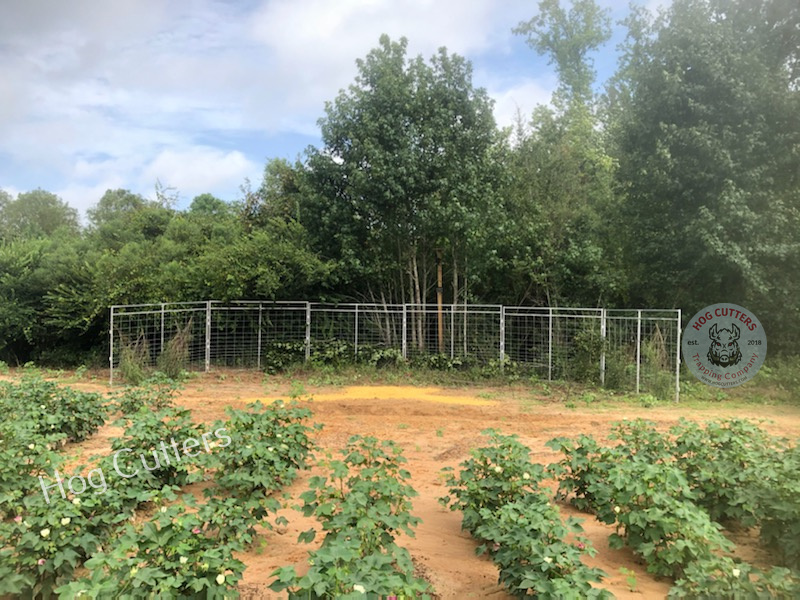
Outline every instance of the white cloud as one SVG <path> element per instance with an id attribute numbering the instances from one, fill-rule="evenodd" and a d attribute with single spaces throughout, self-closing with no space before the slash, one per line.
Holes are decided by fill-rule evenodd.
<path id="1" fill-rule="evenodd" d="M 494 112 L 498 127 L 515 126 L 520 116 L 525 124 L 529 122 L 534 109 L 537 105 L 546 105 L 550 103 L 553 91 L 557 83 L 551 78 L 544 79 L 530 79 L 516 83 L 511 87 L 495 91 L 487 90 L 495 100 Z"/>
<path id="2" fill-rule="evenodd" d="M 143 169 L 138 179 L 140 188 L 152 188 L 157 182 L 166 187 L 175 189 L 186 199 L 205 192 L 218 192 L 222 189 L 234 189 L 248 178 L 258 181 L 263 167 L 247 159 L 240 151 L 231 151 L 225 152 L 211 147 L 195 147 L 179 150 L 171 149 L 162 151 L 148 164 Z"/>
<path id="3" fill-rule="evenodd" d="M 319 135 L 316 121 L 323 113 L 324 104 L 355 79 L 355 61 L 377 45 L 380 34 L 409 38 L 409 54 L 430 57 L 440 45 L 473 60 L 504 61 L 513 53 L 511 28 L 535 11 L 528 0 L 448 0 L 252 0 L 248 2 L 201 0 L 190 3 L 138 0 L 50 2 L 46 0 L 7 3 L 0 24 L 0 184 L 13 189 L 50 188 L 82 211 L 97 201 L 108 188 L 124 187 L 140 193 L 151 192 L 156 181 L 177 188 L 184 198 L 209 191 L 227 199 L 233 197 L 246 176 L 258 182 L 267 152 L 254 148 L 254 139 L 265 140 L 279 134 L 307 141 Z M 527 116 L 536 103 L 549 101 L 549 80 L 535 78 L 536 73 L 506 70 L 501 78 L 486 67 L 476 73 L 475 84 L 485 86 L 497 101 L 496 114 L 500 125 L 512 123 L 517 106 Z M 233 140 L 249 138 L 251 146 L 237 148 Z"/>
<path id="4" fill-rule="evenodd" d="M 81 216 L 85 215 L 86 210 L 96 205 L 105 192 L 110 189 L 126 188 L 126 180 L 120 175 L 113 175 L 109 177 L 101 179 L 91 184 L 84 184 L 73 182 L 62 188 L 54 190 L 54 193 L 71 206 L 79 211 Z"/>

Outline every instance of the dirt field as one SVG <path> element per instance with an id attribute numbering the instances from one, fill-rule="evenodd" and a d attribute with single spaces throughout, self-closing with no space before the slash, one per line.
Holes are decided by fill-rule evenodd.
<path id="1" fill-rule="evenodd" d="M 409 549 L 420 572 L 431 582 L 440 598 L 510 598 L 497 583 L 497 571 L 489 559 L 475 556 L 476 543 L 460 529 L 461 516 L 440 506 L 436 500 L 446 493 L 439 471 L 446 466 L 455 467 L 469 455 L 469 449 L 485 442 L 480 432 L 489 426 L 505 433 L 516 433 L 532 451 L 532 460 L 546 464 L 557 456 L 544 445 L 553 437 L 584 432 L 603 438 L 613 422 L 626 418 L 645 417 L 666 428 L 682 417 L 698 420 L 732 416 L 771 420 L 764 427 L 777 434 L 800 438 L 800 409 L 786 406 L 756 406 L 732 409 L 723 402 L 707 408 L 690 410 L 680 404 L 646 409 L 628 405 L 586 405 L 580 401 L 575 408 L 567 408 L 557 393 L 542 398 L 526 387 L 472 388 L 446 388 L 403 386 L 315 387 L 304 383 L 301 402 L 314 412 L 314 421 L 324 425 L 316 440 L 323 450 L 338 452 L 353 433 L 393 440 L 402 446 L 418 497 L 413 500 L 414 514 L 422 519 L 414 538 L 400 538 L 400 543 Z M 199 423 L 224 417 L 225 406 L 242 407 L 251 401 L 288 397 L 290 382 L 277 378 L 262 380 L 259 374 L 208 375 L 191 380 L 176 401 L 191 410 Z M 279 598 L 269 591 L 270 574 L 279 567 L 290 564 L 303 573 L 311 546 L 297 543 L 297 534 L 316 524 L 289 507 L 283 511 L 291 525 L 276 531 L 264 531 L 262 542 L 240 558 L 247 564 L 242 587 L 243 598 Z M 671 582 L 652 578 L 628 550 L 610 550 L 606 540 L 613 529 L 594 520 L 590 515 L 584 515 L 584 527 L 599 554 L 585 562 L 603 569 L 608 575 L 603 585 L 619 598 L 665 598 Z M 741 533 L 734 537 L 740 557 L 761 564 L 769 561 L 751 534 Z M 92 454 L 108 448 L 108 439 L 122 432 L 108 425 L 81 447 Z M 303 473 L 288 490 L 296 499 L 305 489 L 312 471 Z M 634 570 L 637 585 L 631 590 L 620 568 Z M 78 382 L 74 387 L 107 392 L 106 386 Z M 560 505 L 562 514 L 579 514 L 568 506 Z M 298 385 L 291 386 L 297 395 Z"/>

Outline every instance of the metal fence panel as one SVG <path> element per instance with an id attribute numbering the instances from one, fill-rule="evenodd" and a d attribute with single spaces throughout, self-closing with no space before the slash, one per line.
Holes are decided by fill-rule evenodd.
<path id="1" fill-rule="evenodd" d="M 307 360 L 331 363 L 359 361 L 377 364 L 402 358 L 414 361 L 448 361 L 452 364 L 509 366 L 542 378 L 597 382 L 611 388 L 652 392 L 662 396 L 674 391 L 676 400 L 679 388 L 680 348 L 680 310 L 537 307 L 508 307 L 497 305 L 402 305 L 243 301 L 227 303 L 205 302 L 112 306 L 110 318 L 110 381 L 124 360 L 134 360 L 147 367 L 158 367 L 167 355 L 189 370 L 209 370 L 215 367 L 269 369 Z"/>

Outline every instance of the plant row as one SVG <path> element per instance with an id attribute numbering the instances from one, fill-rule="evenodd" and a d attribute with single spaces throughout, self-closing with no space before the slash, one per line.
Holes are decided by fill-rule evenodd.
<path id="1" fill-rule="evenodd" d="M 292 598 L 339 598 L 373 596 L 412 597 L 431 594 L 429 583 L 415 575 L 414 565 L 408 551 L 397 543 L 397 537 L 404 534 L 413 537 L 413 529 L 421 520 L 411 515 L 411 498 L 418 494 L 407 482 L 411 474 L 402 467 L 406 461 L 400 448 L 390 441 L 380 441 L 371 437 L 352 436 L 342 454 L 342 459 L 324 461 L 329 474 L 310 478 L 309 490 L 301 494 L 303 515 L 316 517 L 325 535 L 319 548 L 309 553 L 308 571 L 300 576 L 293 567 L 284 567 L 272 573 L 277 578 L 270 588 L 277 592 L 287 590 Z M 299 535 L 299 541 L 311 543 L 317 535 L 313 528 Z"/>
<path id="2" fill-rule="evenodd" d="M 645 560 L 649 572 L 678 580 L 670 595 L 677 597 L 789 597 L 800 593 L 800 580 L 789 568 L 775 567 L 765 572 L 729 556 L 735 546 L 724 536 L 722 525 L 742 527 L 760 526 L 763 540 L 769 545 L 781 544 L 778 554 L 786 567 L 797 567 L 797 529 L 800 525 L 799 496 L 786 493 L 800 485 L 796 469 L 797 450 L 787 446 L 784 440 L 774 438 L 752 423 L 735 419 L 709 423 L 705 427 L 683 420 L 664 434 L 643 419 L 616 425 L 610 438 L 616 443 L 604 446 L 588 435 L 551 440 L 547 445 L 565 455 L 563 459 L 549 468 L 559 482 L 559 496 L 570 499 L 577 508 L 595 513 L 600 521 L 617 526 L 609 541 L 612 547 L 629 546 Z"/>
<path id="3" fill-rule="evenodd" d="M 580 522 L 572 517 L 562 521 L 557 507 L 553 506 L 538 486 L 545 476 L 544 468 L 529 461 L 529 449 L 519 442 L 516 436 L 503 435 L 488 429 L 489 445 L 472 450 L 470 458 L 462 463 L 458 475 L 447 467 L 449 495 L 439 499 L 443 505 L 463 513 L 462 527 L 482 543 L 477 549 L 478 554 L 489 553 L 499 570 L 499 581 L 512 594 L 518 597 L 531 596 L 554 597 L 610 598 L 610 592 L 592 587 L 592 583 L 600 582 L 605 574 L 599 569 L 587 567 L 582 561 L 582 555 L 593 556 L 596 552 L 582 533 Z"/>
<path id="4" fill-rule="evenodd" d="M 228 410 L 228 419 L 208 425 L 194 424 L 190 411 L 173 406 L 170 400 L 174 388 L 164 384 L 126 391 L 109 404 L 94 394 L 84 394 L 38 380 L 2 388 L 2 401 L 17 407 L 12 418 L 0 425 L 0 451 L 5 459 L 0 466 L 0 594 L 41 598 L 57 593 L 71 597 L 220 597 L 233 593 L 245 566 L 233 556 L 254 540 L 257 525 L 271 527 L 266 517 L 280 506 L 271 494 L 293 480 L 312 452 L 310 411 L 278 402 L 268 407 L 256 404 L 245 410 Z M 67 458 L 56 450 L 58 444 L 85 438 L 97 429 L 111 411 L 119 412 L 123 435 L 111 440 L 111 454 L 93 458 L 90 463 L 66 469 Z M 191 495 L 177 499 L 182 485 L 206 481 L 205 501 L 199 504 Z M 63 415 L 63 420 L 43 420 L 35 409 L 55 415 Z M 40 433 L 43 423 L 55 433 Z M 90 575 L 77 578 L 85 566 Z"/>

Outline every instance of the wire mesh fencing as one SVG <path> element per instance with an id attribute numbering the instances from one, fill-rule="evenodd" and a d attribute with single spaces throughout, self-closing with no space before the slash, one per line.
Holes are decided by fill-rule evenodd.
<path id="1" fill-rule="evenodd" d="M 616 389 L 678 397 L 680 364 L 680 310 L 526 307 L 491 305 L 344 304 L 244 301 L 225 303 L 207 302 L 113 306 L 110 315 L 110 361 L 112 385 L 116 372 L 137 364 L 145 368 L 205 370 L 221 367 L 278 371 L 303 361 L 338 365 L 360 361 L 377 365 L 403 361 L 435 367 L 491 366 L 553 380 L 593 382 Z"/>

